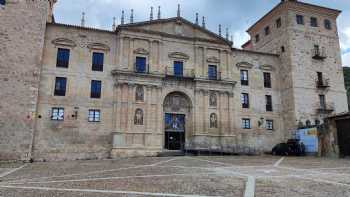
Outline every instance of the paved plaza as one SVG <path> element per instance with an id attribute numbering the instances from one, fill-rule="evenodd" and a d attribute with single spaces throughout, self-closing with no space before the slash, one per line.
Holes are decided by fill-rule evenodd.
<path id="1" fill-rule="evenodd" d="M 329 159 L 310 157 L 283 157 L 261 156 L 203 156 L 187 157 L 157 157 L 135 158 L 124 158 L 113 160 L 99 160 L 33 163 L 28 164 L 18 163 L 0 164 L 0 197 L 27 197 L 78 196 L 91 197 L 130 196 L 134 197 L 145 196 L 175 196 L 184 197 L 191 196 L 195 197 L 214 196 L 242 196 L 246 197 L 291 196 L 346 197 L 350 196 L 350 160 L 342 159 Z"/>

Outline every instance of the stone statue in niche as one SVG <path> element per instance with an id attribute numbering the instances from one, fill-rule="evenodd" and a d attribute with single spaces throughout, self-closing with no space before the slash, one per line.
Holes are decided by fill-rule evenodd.
<path id="1" fill-rule="evenodd" d="M 136 87 L 135 98 L 136 101 L 144 101 L 144 90 L 143 86 L 140 86 L 140 85 Z"/>
<path id="2" fill-rule="evenodd" d="M 217 106 L 217 96 L 215 92 L 211 92 L 209 98 L 209 105 L 214 107 Z"/>
<path id="3" fill-rule="evenodd" d="M 134 124 L 137 125 L 143 125 L 143 113 L 142 109 L 136 109 L 134 119 Z"/>
<path id="4" fill-rule="evenodd" d="M 217 115 L 214 113 L 213 112 L 210 116 L 210 128 L 218 128 L 218 124 Z"/>

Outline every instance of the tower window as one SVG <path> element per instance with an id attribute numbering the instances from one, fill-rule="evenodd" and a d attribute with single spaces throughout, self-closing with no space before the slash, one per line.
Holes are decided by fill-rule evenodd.
<path id="1" fill-rule="evenodd" d="M 64 77 L 56 77 L 55 83 L 54 96 L 65 96 L 66 92 L 66 85 L 67 79 Z"/>
<path id="2" fill-rule="evenodd" d="M 211 80 L 217 80 L 217 66 L 215 65 L 209 65 L 208 68 L 208 79 Z"/>
<path id="3" fill-rule="evenodd" d="M 279 28 L 283 25 L 282 24 L 281 18 L 278 18 L 276 21 L 276 27 Z"/>
<path id="4" fill-rule="evenodd" d="M 255 37 L 255 41 L 256 43 L 260 41 L 260 37 L 258 33 Z"/>
<path id="5" fill-rule="evenodd" d="M 302 15 L 296 15 L 296 18 L 297 24 L 302 25 L 304 25 L 304 16 Z"/>
<path id="6" fill-rule="evenodd" d="M 100 53 L 94 52 L 92 58 L 92 71 L 103 71 L 104 58 L 104 54 L 102 53 Z"/>
<path id="7" fill-rule="evenodd" d="M 59 48 L 58 47 L 57 55 L 57 59 L 56 66 L 59 67 L 68 68 L 70 55 L 70 51 L 69 49 Z"/>
<path id="8" fill-rule="evenodd" d="M 269 35 L 270 33 L 270 27 L 268 25 L 266 28 L 265 26 L 264 32 L 265 30 L 265 35 Z"/>
<path id="9" fill-rule="evenodd" d="M 332 29 L 331 22 L 330 20 L 326 19 L 324 21 L 324 25 L 326 29 L 331 30 Z"/>
<path id="10" fill-rule="evenodd" d="M 243 120 L 242 118 L 242 123 L 241 127 L 244 129 L 251 129 L 250 119 L 248 119 L 244 118 Z"/>
<path id="11" fill-rule="evenodd" d="M 102 83 L 101 81 L 93 80 L 91 82 L 91 90 L 90 97 L 93 98 L 101 98 L 101 83 Z"/>
<path id="12" fill-rule="evenodd" d="M 266 72 L 263 73 L 264 81 L 264 87 L 267 88 L 271 88 L 271 74 Z"/>
<path id="13" fill-rule="evenodd" d="M 249 86 L 247 85 L 249 85 L 248 76 L 248 71 L 246 70 L 241 70 L 240 73 L 241 85 Z"/>
<path id="14" fill-rule="evenodd" d="M 272 100 L 272 96 L 271 95 L 267 95 L 265 96 L 266 100 L 266 111 L 268 112 L 272 112 L 273 111 Z"/>
<path id="15" fill-rule="evenodd" d="M 243 93 L 242 92 L 241 97 L 242 108 L 249 108 L 249 95 L 247 93 Z"/>
<path id="16" fill-rule="evenodd" d="M 311 17 L 310 19 L 310 23 L 311 27 L 317 27 L 318 26 L 318 22 L 316 17 Z"/>

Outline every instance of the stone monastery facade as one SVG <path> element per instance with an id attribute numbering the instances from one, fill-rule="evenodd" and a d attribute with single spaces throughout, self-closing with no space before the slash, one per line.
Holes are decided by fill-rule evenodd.
<path id="1" fill-rule="evenodd" d="M 293 0 L 282 1 L 268 13 L 248 29 L 251 39 L 239 49 L 233 48 L 228 36 L 214 33 L 205 28 L 205 20 L 200 25 L 198 19 L 193 23 L 181 17 L 179 9 L 176 17 L 163 19 L 160 15 L 143 22 L 134 22 L 132 16 L 129 23 L 121 23 L 110 31 L 86 27 L 83 20 L 81 26 L 55 23 L 52 12 L 56 0 L 1 0 L 0 17 L 0 99 L 0 158 L 11 160 L 52 160 L 105 158 L 125 156 L 152 156 L 168 150 L 207 150 L 246 153 L 270 151 L 273 146 L 291 137 L 298 127 L 322 124 L 323 119 L 329 115 L 346 111 L 347 105 L 336 20 L 341 11 Z"/>

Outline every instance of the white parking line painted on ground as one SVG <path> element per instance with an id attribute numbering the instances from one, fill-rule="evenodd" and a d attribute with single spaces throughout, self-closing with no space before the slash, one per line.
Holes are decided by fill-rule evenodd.
<path id="1" fill-rule="evenodd" d="M 232 165 L 232 164 L 220 162 L 213 161 L 202 159 L 197 158 L 193 157 L 186 157 L 188 158 L 200 161 L 203 161 L 215 164 L 226 165 L 226 166 L 231 165 Z"/>
<path id="2" fill-rule="evenodd" d="M 7 176 L 25 167 L 26 166 L 28 165 L 26 164 L 23 165 L 17 168 L 15 168 L 7 172 L 2 173 L 1 175 L 0 173 L 0 178 L 6 177 Z"/>
<path id="3" fill-rule="evenodd" d="M 177 174 L 170 174 L 152 175 L 147 175 L 133 176 L 115 177 L 107 177 L 93 178 L 66 180 L 47 181 L 29 182 L 25 182 L 7 183 L 5 184 L 12 185 L 31 184 L 39 184 L 58 183 L 77 182 L 99 181 L 102 180 L 112 180 L 123 179 L 142 178 L 147 178 L 160 177 L 179 176 L 193 176 L 210 175 L 214 175 L 214 174 L 218 175 L 222 173 L 195 173 Z"/>
<path id="4" fill-rule="evenodd" d="M 254 197 L 255 195 L 255 177 L 251 176 L 248 176 L 248 179 L 246 183 L 245 188 L 244 197 Z"/>
<path id="5" fill-rule="evenodd" d="M 54 178 L 59 178 L 77 176 L 88 175 L 97 174 L 101 173 L 118 171 L 125 170 L 141 168 L 152 167 L 163 163 L 172 161 L 177 159 L 178 158 L 174 158 L 164 161 L 157 162 L 153 164 L 141 165 L 140 165 L 129 167 L 114 169 L 105 170 L 89 172 L 85 173 L 67 174 L 68 175 L 52 176 L 43 177 L 24 179 L 17 179 L 6 181 L 6 183 L 12 183 L 25 182 L 34 180 L 38 180 Z"/>
<path id="6" fill-rule="evenodd" d="M 280 158 L 273 166 L 275 167 L 278 167 L 282 161 L 283 161 L 285 157 Z"/>
<path id="7" fill-rule="evenodd" d="M 152 196 L 158 196 L 177 197 L 215 197 L 213 196 L 191 195 L 185 194 L 181 194 L 161 193 L 155 193 L 145 192 L 127 191 L 107 190 L 102 190 L 82 189 L 69 189 L 59 188 L 39 187 L 25 187 L 7 186 L 0 186 L 0 187 L 4 188 L 15 189 L 37 190 L 52 191 L 57 191 L 74 192 L 93 193 L 99 193 L 118 194 L 129 194 L 133 195 Z"/>

